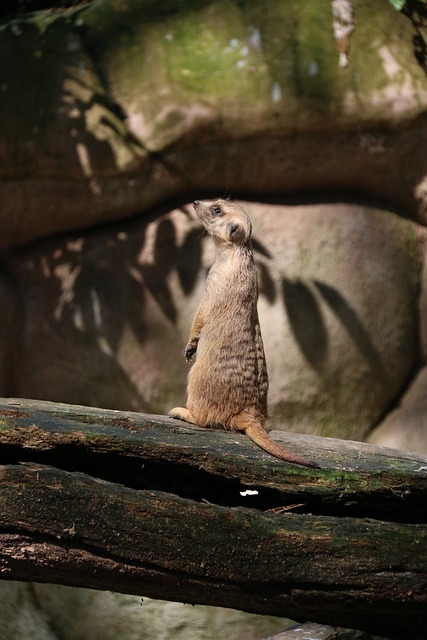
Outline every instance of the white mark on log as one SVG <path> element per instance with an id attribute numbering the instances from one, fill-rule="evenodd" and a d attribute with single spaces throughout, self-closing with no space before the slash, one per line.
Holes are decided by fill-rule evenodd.
<path id="1" fill-rule="evenodd" d="M 276 103 L 280 101 L 282 97 L 282 92 L 280 84 L 276 81 L 272 86 L 271 96 L 274 103 Z"/>

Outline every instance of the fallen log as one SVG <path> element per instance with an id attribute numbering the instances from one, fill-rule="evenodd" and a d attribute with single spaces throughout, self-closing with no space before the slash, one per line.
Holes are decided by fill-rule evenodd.
<path id="1" fill-rule="evenodd" d="M 244 436 L 218 431 L 201 429 L 164 417 L 20 399 L 0 399 L 0 575 L 3 579 L 46 582 L 108 590 L 191 603 L 207 604 L 359 629 L 391 638 L 422 638 L 427 624 L 427 457 L 361 443 L 275 432 L 273 436 L 289 449 L 318 461 L 320 469 L 310 469 L 282 462 L 266 454 Z"/>

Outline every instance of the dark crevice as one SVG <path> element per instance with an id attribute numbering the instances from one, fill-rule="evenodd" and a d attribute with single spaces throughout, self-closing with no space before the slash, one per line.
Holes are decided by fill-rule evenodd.
<path id="1" fill-rule="evenodd" d="M 315 495 L 311 492 L 287 493 L 265 487 L 249 486 L 236 479 L 225 478 L 185 462 L 176 462 L 146 459 L 138 454 L 134 457 L 122 456 L 116 453 L 89 452 L 81 446 L 68 443 L 64 445 L 57 445 L 45 452 L 22 448 L 16 445 L 2 444 L 0 465 L 27 463 L 47 465 L 68 472 L 78 472 L 135 490 L 145 490 L 163 492 L 185 499 L 229 508 L 244 507 L 272 514 L 300 514 L 320 516 L 366 518 L 399 523 L 416 524 L 427 523 L 427 510 L 422 489 L 417 492 L 413 487 L 409 496 L 396 496 L 396 491 L 380 489 L 376 492 L 366 493 L 362 491 L 343 495 L 331 493 L 328 497 Z"/>

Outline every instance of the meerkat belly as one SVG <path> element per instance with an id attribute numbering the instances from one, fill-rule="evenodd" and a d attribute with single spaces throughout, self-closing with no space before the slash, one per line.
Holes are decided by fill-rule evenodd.
<path id="1" fill-rule="evenodd" d="M 247 408 L 258 404 L 258 364 L 254 341 L 255 337 L 249 322 L 246 326 L 241 323 L 230 325 L 204 326 L 199 342 L 196 361 L 189 373 L 188 386 L 188 398 L 187 407 L 205 424 L 221 424 L 225 426 L 230 418 Z"/>

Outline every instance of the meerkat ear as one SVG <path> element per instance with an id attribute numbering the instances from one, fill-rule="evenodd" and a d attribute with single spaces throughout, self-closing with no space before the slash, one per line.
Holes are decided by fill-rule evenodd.
<path id="1" fill-rule="evenodd" d="M 240 224 L 236 223 L 230 223 L 227 228 L 227 232 L 229 240 L 234 243 L 242 243 L 245 239 L 245 230 Z"/>

